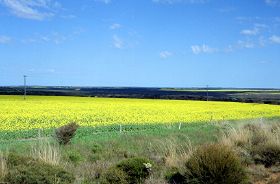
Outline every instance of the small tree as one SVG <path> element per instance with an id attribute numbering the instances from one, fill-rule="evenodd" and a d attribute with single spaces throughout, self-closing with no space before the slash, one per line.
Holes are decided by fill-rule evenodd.
<path id="1" fill-rule="evenodd" d="M 78 129 L 79 125 L 74 122 L 70 123 L 61 127 L 57 128 L 55 131 L 56 138 L 59 143 L 59 144 L 64 145 L 69 144 L 71 140 L 75 135 L 76 130 Z"/>

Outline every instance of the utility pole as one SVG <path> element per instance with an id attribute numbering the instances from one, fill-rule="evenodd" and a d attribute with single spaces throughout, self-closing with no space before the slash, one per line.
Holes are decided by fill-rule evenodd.
<path id="1" fill-rule="evenodd" d="M 208 85 L 206 86 L 207 96 L 207 100 L 208 102 L 208 97 L 209 99 L 208 94 Z"/>
<path id="2" fill-rule="evenodd" d="M 27 76 L 26 75 L 22 76 L 24 77 L 24 100 L 26 100 L 26 80 Z"/>

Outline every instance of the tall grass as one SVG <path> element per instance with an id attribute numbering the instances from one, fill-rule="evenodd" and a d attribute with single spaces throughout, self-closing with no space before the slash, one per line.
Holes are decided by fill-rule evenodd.
<path id="1" fill-rule="evenodd" d="M 7 166 L 5 155 L 4 156 L 3 152 L 0 152 L 0 183 L 3 178 L 4 178 L 8 171 Z"/>
<path id="2" fill-rule="evenodd" d="M 38 139 L 38 143 L 37 141 L 34 145 L 32 145 L 31 153 L 31 157 L 41 160 L 52 165 L 58 165 L 60 162 L 61 158 L 61 154 L 59 146 L 56 142 L 52 141 L 50 140 L 52 139 L 45 137 L 43 137 Z"/>
<path id="3" fill-rule="evenodd" d="M 280 126 L 279 122 L 270 123 L 260 122 L 259 123 L 249 124 L 234 128 L 230 128 L 228 132 L 223 134 L 221 141 L 224 144 L 233 148 L 241 157 L 246 164 L 250 164 L 254 163 L 259 164 L 264 164 L 265 167 L 270 167 L 276 164 L 280 164 Z"/>

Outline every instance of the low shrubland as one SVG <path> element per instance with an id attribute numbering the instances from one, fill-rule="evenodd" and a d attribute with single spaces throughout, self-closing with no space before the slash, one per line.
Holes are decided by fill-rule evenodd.
<path id="1" fill-rule="evenodd" d="M 251 182 L 278 183 L 280 172 L 280 129 L 279 120 L 271 122 L 261 121 L 236 124 L 231 123 L 186 125 L 179 130 L 171 129 L 157 132 L 153 131 L 126 132 L 94 134 L 84 137 L 80 136 L 81 130 L 77 130 L 76 137 L 67 138 L 66 145 L 54 136 L 45 136 L 41 133 L 37 140 L 21 141 L 2 148 L 0 155 L 0 181 L 14 183 L 82 183 L 86 184 L 95 183 L 110 183 L 129 184 L 134 183 L 159 184 L 212 183 L 246 183 Z M 63 135 L 68 135 L 67 131 L 63 131 Z M 63 130 L 74 130 L 71 128 Z"/>

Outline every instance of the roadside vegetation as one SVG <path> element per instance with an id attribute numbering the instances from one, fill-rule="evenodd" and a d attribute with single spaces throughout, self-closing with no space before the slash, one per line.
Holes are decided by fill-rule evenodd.
<path id="1" fill-rule="evenodd" d="M 98 183 L 118 183 L 122 184 L 139 183 L 153 184 L 176 183 L 216 183 L 276 183 L 280 181 L 280 123 L 278 119 L 268 120 L 259 119 L 250 121 L 210 123 L 195 123 L 182 126 L 180 130 L 174 128 L 157 130 L 135 131 L 110 132 L 97 134 L 86 133 L 84 129 L 73 124 L 59 128 L 51 134 L 45 135 L 43 131 L 39 131 L 36 139 L 20 139 L 1 143 L 0 166 L 0 181 L 14 183 Z M 23 164 L 28 162 L 33 164 Z"/>

